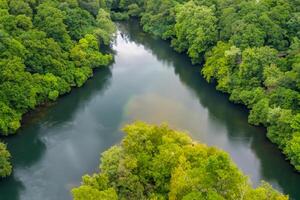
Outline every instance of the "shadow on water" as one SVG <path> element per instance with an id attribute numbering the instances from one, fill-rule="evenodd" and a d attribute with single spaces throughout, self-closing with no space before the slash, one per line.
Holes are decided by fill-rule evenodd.
<path id="1" fill-rule="evenodd" d="M 213 120 L 222 122 L 226 124 L 228 136 L 233 143 L 241 138 L 249 144 L 251 149 L 259 160 L 260 164 L 259 179 L 265 180 L 271 183 L 275 187 L 282 190 L 285 194 L 289 194 L 290 198 L 295 199 L 300 199 L 300 192 L 299 188 L 300 184 L 300 174 L 296 172 L 293 168 L 285 159 L 279 149 L 266 138 L 266 132 L 265 128 L 252 126 L 247 123 L 248 111 L 244 106 L 231 103 L 227 94 L 216 91 L 214 84 L 208 84 L 202 77 L 200 73 L 200 68 L 191 64 L 189 58 L 185 55 L 179 54 L 172 50 L 171 49 L 169 43 L 158 38 L 154 38 L 143 32 L 137 21 L 132 21 L 129 23 L 120 24 L 119 28 L 128 38 L 128 40 L 136 42 L 138 45 L 142 45 L 156 57 L 160 62 L 165 63 L 169 66 L 173 66 L 175 73 L 179 76 L 180 80 L 192 93 L 196 95 L 201 105 L 207 108 L 210 116 Z M 239 163 L 239 158 L 235 159 L 235 160 L 244 171 L 250 171 L 252 170 L 247 170 L 248 166 L 243 166 L 242 159 Z M 251 180 L 257 185 L 260 180 Z"/>
<path id="2" fill-rule="evenodd" d="M 95 95 L 105 91 L 110 84 L 111 72 L 109 68 L 102 68 L 95 71 L 93 80 L 88 80 L 86 84 L 81 88 L 74 88 L 71 93 L 59 98 L 58 101 L 45 107 L 41 107 L 31 113 L 25 117 L 26 122 L 16 135 L 6 138 L 1 138 L 8 145 L 8 149 L 12 155 L 12 161 L 15 171 L 20 168 L 25 169 L 37 163 L 44 155 L 46 148 L 46 146 L 40 135 L 43 131 L 42 127 L 47 122 L 47 128 L 53 128 L 73 118 L 73 116 L 78 108 L 82 107 L 87 102 Z M 20 180 L 16 177 L 13 171 L 13 175 L 5 179 L 0 180 L 0 200 L 18 200 L 20 197 L 20 193 L 24 188 L 24 186 Z"/>

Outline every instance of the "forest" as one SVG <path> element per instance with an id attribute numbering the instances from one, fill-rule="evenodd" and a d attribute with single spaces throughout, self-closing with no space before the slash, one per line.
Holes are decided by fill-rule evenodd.
<path id="1" fill-rule="evenodd" d="M 0 0 L 0 133 L 3 135 L 13 134 L 20 128 L 23 115 L 37 106 L 56 100 L 59 96 L 70 92 L 72 87 L 81 87 L 85 82 L 89 78 L 93 75 L 93 69 L 105 66 L 112 62 L 113 57 L 100 48 L 106 45 L 109 45 L 115 31 L 115 27 L 108 12 L 103 9 L 97 10 L 97 13 L 91 13 L 79 6 L 81 2 L 73 1 L 43 0 L 45 1 L 25 0 Z M 10 156 L 6 149 L 6 145 L 0 143 L 0 177 L 11 174 L 11 167 L 9 163 Z"/>
<path id="2" fill-rule="evenodd" d="M 193 63 L 208 82 L 215 84 L 217 89 L 228 94 L 231 101 L 245 105 L 249 110 L 249 124 L 265 126 L 267 130 L 267 137 L 280 148 L 297 171 L 300 170 L 300 1 L 294 0 L 168 0 L 0 0 L 0 132 L 3 137 L 16 133 L 21 126 L 23 116 L 37 107 L 56 100 L 59 96 L 69 93 L 73 87 L 81 87 L 93 74 L 94 69 L 107 66 L 113 61 L 113 55 L 105 51 L 115 36 L 116 28 L 112 20 L 116 21 L 137 18 L 145 32 L 170 42 L 171 47 L 177 52 L 187 54 Z M 119 199 L 205 199 L 284 200 L 289 198 L 280 193 L 264 182 L 258 187 L 254 189 L 247 178 L 235 165 L 228 154 L 214 147 L 210 147 L 193 141 L 186 134 L 170 129 L 167 125 L 158 126 L 150 125 L 140 122 L 125 127 L 123 131 L 127 134 L 120 144 L 112 147 L 102 155 L 99 173 L 92 176 L 85 175 L 81 186 L 72 190 L 74 200 Z M 0 178 L 10 175 L 13 170 L 10 162 L 11 156 L 4 143 L 0 143 Z"/>
<path id="3" fill-rule="evenodd" d="M 296 0 L 252 0 L 248 1 L 242 0 L 194 0 L 190 1 L 174 0 L 122 0 L 105 3 L 111 8 L 112 18 L 116 20 L 125 20 L 131 17 L 138 18 L 144 31 L 168 41 L 175 50 L 181 53 L 185 53 L 190 57 L 193 64 L 201 66 L 200 71 L 208 82 L 213 82 L 218 90 L 228 94 L 231 101 L 245 105 L 250 111 L 248 120 L 250 124 L 263 126 L 267 128 L 267 137 L 280 148 L 297 171 L 300 171 L 300 33 L 300 2 Z"/>
<path id="4" fill-rule="evenodd" d="M 185 133 L 173 130 L 166 125 L 156 126 L 146 124 L 142 122 L 137 122 L 133 124 L 125 126 L 123 130 L 126 135 L 123 139 L 120 145 L 114 146 L 102 154 L 100 168 L 100 173 L 91 176 L 85 175 L 81 186 L 72 190 L 74 200 L 108 200 L 143 199 L 160 200 L 167 199 L 174 200 L 178 199 L 187 200 L 235 200 L 239 199 L 244 200 L 288 200 L 287 196 L 281 194 L 272 188 L 268 183 L 262 182 L 260 186 L 255 189 L 251 187 L 248 179 L 236 166 L 232 161 L 227 153 L 214 147 L 209 147 L 191 140 L 191 138 Z"/>

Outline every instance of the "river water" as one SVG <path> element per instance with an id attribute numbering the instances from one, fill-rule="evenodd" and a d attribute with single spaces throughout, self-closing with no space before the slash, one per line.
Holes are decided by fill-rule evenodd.
<path id="1" fill-rule="evenodd" d="M 201 142 L 216 146 L 229 152 L 236 163 L 250 178 L 255 186 L 262 180 L 265 180 L 284 193 L 289 194 L 292 199 L 300 199 L 300 174 L 296 174 L 277 148 L 266 139 L 264 128 L 250 126 L 247 122 L 248 112 L 244 107 L 230 103 L 227 95 L 218 92 L 213 85 L 207 84 L 200 74 L 200 66 L 192 66 L 187 56 L 175 53 L 170 47 L 168 43 L 150 36 L 142 32 L 136 21 L 118 24 L 118 35 L 113 46 L 115 54 L 115 61 L 110 68 L 101 69 L 96 71 L 94 77 L 87 82 L 82 88 L 75 89 L 68 95 L 62 97 L 52 105 L 39 109 L 27 116 L 23 127 L 16 136 L 1 139 L 6 142 L 13 157 L 14 172 L 12 176 L 6 179 L 0 180 L 0 200 L 71 200 L 70 189 L 79 184 L 83 174 L 97 172 L 100 153 L 104 151 L 121 140 L 123 135 L 120 129 L 124 124 L 139 120 L 159 124 L 163 122 L 169 123 L 171 127 L 189 132 L 192 138 Z"/>

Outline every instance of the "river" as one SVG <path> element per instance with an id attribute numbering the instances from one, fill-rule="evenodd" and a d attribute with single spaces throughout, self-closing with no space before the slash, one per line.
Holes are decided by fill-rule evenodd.
<path id="1" fill-rule="evenodd" d="M 14 172 L 12 176 L 0 181 L 0 200 L 66 200 L 71 199 L 70 188 L 80 184 L 82 174 L 97 172 L 100 153 L 104 151 L 121 140 L 123 135 L 120 129 L 124 124 L 139 120 L 159 124 L 163 122 L 169 123 L 171 127 L 189 132 L 192 138 L 201 142 L 221 148 L 228 152 L 243 172 L 249 176 L 255 186 L 262 180 L 266 180 L 281 191 L 289 195 L 293 199 L 300 199 L 300 174 L 296 174 L 275 145 L 271 144 L 265 136 L 265 128 L 251 126 L 247 122 L 248 111 L 242 106 L 233 104 L 228 101 L 228 96 L 215 90 L 214 85 L 206 83 L 200 74 L 200 67 L 192 65 L 186 56 L 175 53 L 169 46 L 167 42 L 152 37 L 142 32 L 136 21 L 118 24 L 118 35 L 113 46 L 115 61 L 110 68 L 99 69 L 91 79 L 81 88 L 74 89 L 70 94 L 62 97 L 56 102 L 49 106 L 40 108 L 27 116 L 24 121 L 24 125 L 17 135 L 1 139 L 6 142 L 13 157 Z"/>

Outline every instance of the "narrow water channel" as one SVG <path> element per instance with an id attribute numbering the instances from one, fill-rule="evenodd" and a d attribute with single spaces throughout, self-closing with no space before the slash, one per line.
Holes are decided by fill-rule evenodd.
<path id="1" fill-rule="evenodd" d="M 199 67 L 192 66 L 187 56 L 177 54 L 170 48 L 168 43 L 151 37 L 143 32 L 134 21 L 118 25 L 118 36 L 113 47 L 115 54 L 115 63 L 109 68 L 97 70 L 94 76 L 84 87 L 76 89 L 47 108 L 41 108 L 29 116 L 23 127 L 15 137 L 2 138 L 7 143 L 13 157 L 14 171 L 11 177 L 0 181 L 0 200 L 66 200 L 71 199 L 69 189 L 79 184 L 83 174 L 97 171 L 100 153 L 104 151 L 121 140 L 122 134 L 119 130 L 124 124 L 137 120 L 141 120 L 152 123 L 168 122 L 174 128 L 188 131 L 193 139 L 224 149 L 230 153 L 233 159 L 243 171 L 250 177 L 252 182 L 256 185 L 262 180 L 266 180 L 279 190 L 290 195 L 291 199 L 300 199 L 300 174 L 295 173 L 292 168 L 284 159 L 277 148 L 266 139 L 264 128 L 250 126 L 247 122 L 247 110 L 243 107 L 230 103 L 227 96 L 215 90 L 214 86 L 206 83 L 199 73 Z"/>

